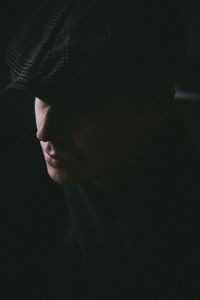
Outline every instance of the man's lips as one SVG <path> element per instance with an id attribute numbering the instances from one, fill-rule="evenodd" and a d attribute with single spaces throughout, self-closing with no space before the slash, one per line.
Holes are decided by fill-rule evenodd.
<path id="1" fill-rule="evenodd" d="M 75 159 L 73 158 L 68 155 L 64 155 L 58 154 L 54 151 L 48 152 L 50 151 L 45 151 L 44 149 L 44 153 L 45 153 L 52 158 L 58 160 L 62 160 L 66 161 L 73 160 Z"/>
<path id="2" fill-rule="evenodd" d="M 55 168 L 63 168 L 69 166 L 73 161 L 72 159 L 68 159 L 64 158 L 66 159 L 61 158 L 58 156 L 54 154 L 55 155 L 51 155 L 47 152 L 44 152 L 44 156 L 47 163 L 51 166 Z"/>
<path id="3" fill-rule="evenodd" d="M 47 152 L 46 152 L 48 156 L 49 156 L 54 159 L 59 160 L 65 160 L 65 159 L 57 155 L 52 155 Z"/>

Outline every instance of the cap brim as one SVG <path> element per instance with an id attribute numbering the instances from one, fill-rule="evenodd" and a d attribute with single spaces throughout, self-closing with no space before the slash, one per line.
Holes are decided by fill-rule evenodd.
<path id="1" fill-rule="evenodd" d="M 20 91 L 25 92 L 29 94 L 33 95 L 32 91 L 24 86 L 24 85 L 10 81 L 12 82 L 7 83 L 0 91 L 0 96 L 2 96 L 6 95 L 10 92 L 15 91 Z"/>
<path id="2" fill-rule="evenodd" d="M 11 81 L 11 82 L 7 83 L 1 90 L 0 88 L 0 97 L 3 96 L 8 96 L 10 93 L 21 92 L 33 97 L 34 98 L 36 97 L 49 104 L 56 108 L 60 108 L 65 109 L 70 113 L 75 114 L 86 113 L 90 112 L 99 111 L 103 108 L 103 103 L 99 103 L 99 105 L 93 101 L 80 101 L 80 97 L 74 97 L 72 100 L 70 96 L 70 100 L 66 102 L 66 95 L 61 94 L 60 92 L 59 97 L 60 101 L 56 102 L 55 99 L 57 99 L 59 95 L 54 94 L 52 90 L 51 93 L 46 94 L 39 90 L 40 91 L 33 91 L 28 87 L 22 84 Z M 93 98 L 94 100 L 95 96 L 95 94 Z"/>

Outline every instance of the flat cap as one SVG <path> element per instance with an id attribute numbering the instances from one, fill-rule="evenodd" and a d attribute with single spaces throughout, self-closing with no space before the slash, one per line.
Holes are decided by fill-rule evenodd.
<path id="1" fill-rule="evenodd" d="M 56 107 L 63 107 L 73 112 L 84 112 L 92 110 L 110 101 L 114 101 L 118 97 L 135 97 L 145 98 L 145 94 L 155 93 L 159 90 L 173 86 L 177 79 L 178 72 L 186 55 L 186 39 L 181 20 L 173 3 L 169 1 L 147 0 L 134 1 L 102 0 L 47 0 L 28 19 L 10 43 L 6 53 L 6 57 L 11 79 L 2 92 L 14 89 L 24 90 Z"/>

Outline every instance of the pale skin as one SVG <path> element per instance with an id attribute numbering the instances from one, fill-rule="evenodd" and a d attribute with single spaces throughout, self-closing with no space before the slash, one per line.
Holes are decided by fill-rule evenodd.
<path id="1" fill-rule="evenodd" d="M 134 164 L 141 152 L 145 151 L 145 144 L 150 137 L 153 128 L 160 123 L 163 117 L 156 113 L 155 114 L 151 108 L 146 112 L 137 113 L 133 103 L 122 101 L 118 101 L 114 104 L 108 105 L 104 113 L 90 113 L 71 115 L 64 111 L 55 108 L 38 98 L 35 98 L 35 114 L 37 130 L 37 137 L 40 141 L 41 147 L 45 158 L 47 152 L 51 155 L 56 155 L 65 160 L 72 160 L 60 167 L 50 165 L 45 159 L 48 173 L 52 180 L 62 185 L 77 183 L 91 182 L 100 187 L 106 190 L 116 186 L 125 175 L 128 168 Z"/>

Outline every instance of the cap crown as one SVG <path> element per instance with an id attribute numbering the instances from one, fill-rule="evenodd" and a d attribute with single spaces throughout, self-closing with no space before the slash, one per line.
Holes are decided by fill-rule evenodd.
<path id="1" fill-rule="evenodd" d="M 167 86 L 172 86 L 176 80 L 177 73 L 185 56 L 185 38 L 181 22 L 173 5 L 169 0 L 165 3 L 154 0 L 142 1 L 119 1 L 109 0 L 105 1 L 99 0 L 48 0 L 30 17 L 9 45 L 6 56 L 12 80 L 11 86 L 29 91 L 35 96 L 55 106 L 64 106 L 73 111 L 87 111 L 114 99 L 120 95 L 130 95 L 154 92 Z"/>

